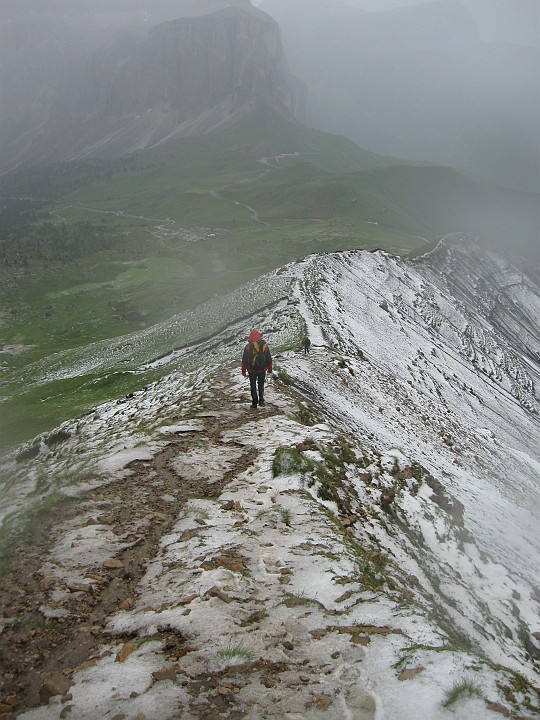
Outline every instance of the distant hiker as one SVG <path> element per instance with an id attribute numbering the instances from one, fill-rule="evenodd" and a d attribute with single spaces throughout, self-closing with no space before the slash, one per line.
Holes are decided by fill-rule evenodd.
<path id="1" fill-rule="evenodd" d="M 243 376 L 249 375 L 252 403 L 251 408 L 256 409 L 258 405 L 265 406 L 264 393 L 264 389 L 266 372 L 272 372 L 272 358 L 267 344 L 257 330 L 253 329 L 250 334 L 248 339 L 248 343 L 244 349 L 242 360 L 242 372 Z"/>
<path id="2" fill-rule="evenodd" d="M 311 342 L 308 336 L 306 335 L 303 340 L 302 345 L 304 349 L 304 354 L 308 354 L 310 350 Z"/>

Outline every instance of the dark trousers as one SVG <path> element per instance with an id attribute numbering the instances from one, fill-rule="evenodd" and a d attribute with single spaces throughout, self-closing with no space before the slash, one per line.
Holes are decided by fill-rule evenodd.
<path id="1" fill-rule="evenodd" d="M 264 396 L 265 372 L 261 372 L 259 373 L 249 373 L 250 386 L 251 392 L 252 401 L 254 405 L 258 405 L 262 401 L 264 400 Z"/>

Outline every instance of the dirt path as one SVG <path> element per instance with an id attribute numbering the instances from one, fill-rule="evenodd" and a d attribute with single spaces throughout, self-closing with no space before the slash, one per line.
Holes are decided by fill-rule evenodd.
<path id="1" fill-rule="evenodd" d="M 117 610 L 131 607 L 148 560 L 155 556 L 163 536 L 170 532 L 180 512 L 190 498 L 217 498 L 227 483 L 253 462 L 254 448 L 241 448 L 232 465 L 210 483 L 204 475 L 179 474 L 174 462 L 195 445 L 218 441 L 221 434 L 253 421 L 246 404 L 227 414 L 223 410 L 231 407 L 230 397 L 221 388 L 200 417 L 202 424 L 200 431 L 183 433 L 150 460 L 131 462 L 129 476 L 74 500 L 67 500 L 32 528 L 30 536 L 13 553 L 13 558 L 1 582 L 0 617 L 7 622 L 0 636 L 0 720 L 12 718 L 22 711 L 47 701 L 54 694 L 68 695 L 71 673 L 94 661 L 99 647 L 106 641 L 103 630 L 107 618 Z M 108 527 L 125 544 L 116 560 L 94 568 L 78 581 L 59 578 L 57 573 L 43 575 L 55 547 L 64 538 L 67 528 L 76 528 L 81 521 L 87 526 Z M 171 633 L 171 648 L 182 646 L 182 639 Z M 268 407 L 264 414 L 269 418 L 279 410 Z M 57 517 L 62 517 L 62 524 L 58 526 Z"/>
<path id="2" fill-rule="evenodd" d="M 391 539 L 400 536 L 424 547 L 424 537 L 415 534 L 418 520 L 445 528 L 444 545 L 452 544 L 454 556 L 463 540 L 444 489 L 423 467 L 403 457 L 402 464 L 317 419 L 295 389 L 277 383 L 267 389 L 265 410 L 249 411 L 249 391 L 236 369 L 216 377 L 213 393 L 200 396 L 196 410 L 177 411 L 158 431 L 167 438 L 149 459 L 133 461 L 114 481 L 63 505 L 34 531 L 28 543 L 17 548 L 9 575 L 4 577 L 0 621 L 0 720 L 100 720 L 367 720 L 397 716 L 395 708 L 409 707 L 403 717 L 417 717 L 419 695 L 425 691 L 431 705 L 426 717 L 440 717 L 448 668 L 461 675 L 475 656 L 452 649 L 461 637 L 442 607 L 437 608 L 449 638 L 441 653 L 441 632 L 414 607 L 425 607 L 420 565 L 399 564 L 405 548 Z M 476 701 L 483 719 L 500 700 L 499 695 Z M 425 514 L 401 515 L 418 497 Z M 382 535 L 392 517 L 398 533 Z M 425 643 L 425 637 L 437 637 L 433 653 Z"/>
<path id="3" fill-rule="evenodd" d="M 34 531 L 29 543 L 18 548 L 9 574 L 4 577 L 0 629 L 0 720 L 100 720 L 283 720 L 376 720 L 379 701 L 366 679 L 371 662 L 387 664 L 394 683 L 400 670 L 392 666 L 410 639 L 394 604 L 410 603 L 409 580 L 393 577 L 393 599 L 378 603 L 387 576 L 385 552 L 363 528 L 367 518 L 378 519 L 383 500 L 377 489 L 364 497 L 366 467 L 380 467 L 380 457 L 356 446 L 355 451 L 325 423 L 318 423 L 295 390 L 276 382 L 267 388 L 265 409 L 250 411 L 249 389 L 236 369 L 216 378 L 212 394 L 203 395 L 195 411 L 180 412 L 159 429 L 168 439 L 149 459 L 134 461 L 112 482 L 63 505 Z M 358 480 L 348 483 L 349 472 Z"/>

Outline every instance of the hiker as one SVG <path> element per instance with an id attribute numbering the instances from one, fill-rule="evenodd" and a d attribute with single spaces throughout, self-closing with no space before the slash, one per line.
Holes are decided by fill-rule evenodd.
<path id="1" fill-rule="evenodd" d="M 256 409 L 258 405 L 265 406 L 264 393 L 264 389 L 266 372 L 272 372 L 272 358 L 267 344 L 257 330 L 253 329 L 250 334 L 248 339 L 248 343 L 244 349 L 242 360 L 242 372 L 243 376 L 249 375 L 252 403 L 251 408 Z"/>
<path id="2" fill-rule="evenodd" d="M 303 340 L 302 345 L 304 349 L 304 354 L 308 354 L 310 350 L 311 342 L 308 336 L 306 335 Z"/>

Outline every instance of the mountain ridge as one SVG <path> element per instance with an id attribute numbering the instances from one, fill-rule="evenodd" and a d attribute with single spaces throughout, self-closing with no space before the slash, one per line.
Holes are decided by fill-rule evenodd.
<path id="1" fill-rule="evenodd" d="M 65 669 L 62 646 L 77 666 L 70 666 L 62 704 L 54 676 L 47 677 L 49 703 L 24 695 L 25 720 L 56 720 L 67 703 L 82 720 L 99 709 L 174 718 L 180 707 L 187 718 L 226 717 L 233 710 L 248 717 L 277 718 L 294 711 L 309 720 L 340 720 L 345 712 L 369 720 L 383 713 L 414 720 L 421 711 L 436 720 L 445 718 L 451 706 L 457 717 L 493 720 L 503 711 L 531 717 L 538 711 L 538 360 L 526 359 L 507 324 L 519 319 L 539 295 L 534 272 L 456 236 L 448 238 L 430 255 L 410 261 L 386 253 L 349 252 L 310 256 L 265 276 L 266 300 L 257 304 L 252 294 L 251 315 L 237 318 L 200 343 L 187 344 L 159 362 L 168 362 L 172 373 L 144 390 L 98 407 L 23 446 L 3 465 L 4 530 L 20 528 L 27 499 L 41 498 L 45 509 L 60 493 L 76 498 L 69 520 L 51 530 L 52 546 L 34 554 L 32 604 L 23 609 L 15 592 L 8 597 L 9 610 L 36 622 L 42 615 L 66 629 L 49 671 Z M 239 371 L 240 352 L 250 327 L 258 326 L 274 352 L 274 377 L 266 389 L 267 410 L 249 411 L 249 389 Z M 91 651 L 86 644 L 75 658 L 69 645 L 91 628 Z M 312 339 L 312 351 L 307 357 L 297 348 L 306 329 Z M 464 286 L 454 272 L 465 262 L 471 273 Z M 501 288 L 515 287 L 494 316 Z M 21 630 L 8 621 L 3 633 L 16 641 Z M 538 314 L 525 312 L 535 338 Z M 47 648 L 45 637 L 37 633 L 33 647 Z M 118 507 L 118 495 L 132 498 L 127 508 Z"/>
<path id="2" fill-rule="evenodd" d="M 262 274 L 315 251 L 382 248 L 400 255 L 428 250 L 441 236 L 459 230 L 480 238 L 489 248 L 506 247 L 512 238 L 513 250 L 534 264 L 537 259 L 537 198 L 470 182 L 451 169 L 402 165 L 393 159 L 371 155 L 348 140 L 301 127 L 261 108 L 226 132 L 178 140 L 116 160 L 74 162 L 12 174 L 3 180 L 3 198 L 49 198 L 49 203 L 5 199 L 2 220 L 7 223 L 0 245 L 6 312 L 3 319 L 1 446 L 9 447 L 111 396 L 122 396 L 146 384 L 151 379 L 135 372 L 139 349 L 166 352 L 173 319 L 213 307 L 216 298 Z M 62 370 L 54 381 L 44 380 L 43 368 Z M 71 362 L 81 366 L 79 382 L 67 368 Z M 169 328 L 162 337 L 158 330 Z"/>

